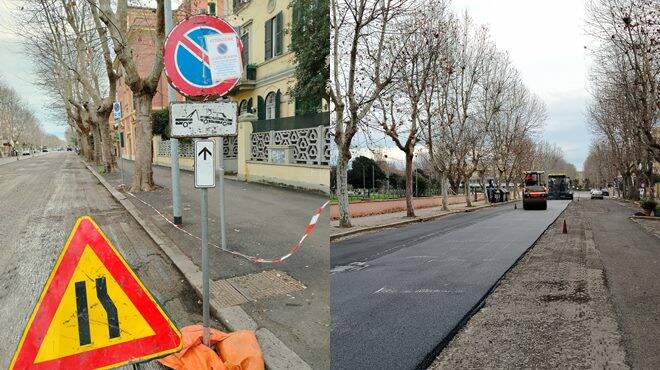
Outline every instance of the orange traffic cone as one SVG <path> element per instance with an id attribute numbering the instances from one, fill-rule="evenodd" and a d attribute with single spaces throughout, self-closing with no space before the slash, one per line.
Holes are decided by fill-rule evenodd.
<path id="1" fill-rule="evenodd" d="M 567 234 L 567 226 L 565 218 L 563 221 L 563 228 L 562 232 L 563 234 Z"/>

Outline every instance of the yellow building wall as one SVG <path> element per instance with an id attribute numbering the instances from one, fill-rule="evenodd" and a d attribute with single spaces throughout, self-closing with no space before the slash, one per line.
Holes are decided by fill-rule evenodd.
<path id="1" fill-rule="evenodd" d="M 268 93 L 280 90 L 281 94 L 280 117 L 287 117 L 295 115 L 295 102 L 288 94 L 289 87 L 295 83 L 294 75 L 295 67 L 293 63 L 293 53 L 289 51 L 291 35 L 284 31 L 282 54 L 265 61 L 265 25 L 266 21 L 275 17 L 281 11 L 283 15 L 283 30 L 289 29 L 292 19 L 292 10 L 289 6 L 290 2 L 283 0 L 275 0 L 275 7 L 269 11 L 267 0 L 252 0 L 235 12 L 232 8 L 228 12 L 227 21 L 235 27 L 250 28 L 249 59 L 245 64 L 252 64 L 257 66 L 257 74 L 256 87 L 252 90 L 237 91 L 231 98 L 238 103 L 244 100 L 253 99 L 253 109 L 257 110 L 257 95 L 265 98 Z M 231 1 L 227 5 L 231 7 Z"/>

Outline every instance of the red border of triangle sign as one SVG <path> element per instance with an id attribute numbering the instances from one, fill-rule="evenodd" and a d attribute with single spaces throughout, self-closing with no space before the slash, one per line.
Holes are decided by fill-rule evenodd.
<path id="1" fill-rule="evenodd" d="M 78 219 L 47 281 L 30 317 L 10 365 L 10 369 L 91 369 L 112 367 L 156 358 L 179 351 L 182 346 L 181 333 L 108 239 L 96 223 L 88 215 Z M 68 286 L 86 248 L 90 248 L 111 276 L 131 302 L 137 312 L 153 330 L 153 335 L 126 341 L 119 340 L 87 349 L 83 346 L 69 350 L 60 357 L 35 363 L 36 358 L 59 306 L 62 304 Z M 73 312 L 70 316 L 75 317 L 80 313 Z"/>

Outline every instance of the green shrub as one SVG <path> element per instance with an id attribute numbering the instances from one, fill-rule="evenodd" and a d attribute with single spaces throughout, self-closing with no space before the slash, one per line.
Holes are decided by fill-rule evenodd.
<path id="1" fill-rule="evenodd" d="M 153 135 L 160 135 L 163 140 L 168 140 L 170 135 L 169 120 L 169 108 L 164 108 L 164 109 L 152 111 L 152 116 L 153 122 L 152 131 Z"/>
<path id="2" fill-rule="evenodd" d="M 657 202 L 653 199 L 649 197 L 645 198 L 640 199 L 640 206 L 645 210 L 650 211 L 654 211 L 656 208 Z"/>

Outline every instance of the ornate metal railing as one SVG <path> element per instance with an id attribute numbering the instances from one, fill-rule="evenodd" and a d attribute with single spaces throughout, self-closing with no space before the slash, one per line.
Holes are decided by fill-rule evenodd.
<path id="1" fill-rule="evenodd" d="M 236 136 L 228 136 L 223 138 L 223 151 L 225 159 L 236 159 L 238 154 L 238 149 Z M 194 142 L 180 141 L 179 144 L 179 158 L 194 158 Z M 170 156 L 170 140 L 164 140 L 159 143 L 158 150 L 158 156 Z"/>
<path id="2" fill-rule="evenodd" d="M 291 156 L 290 163 L 298 164 L 321 165 L 328 165 L 330 158 L 330 132 L 328 126 L 318 126 L 314 127 L 288 130 L 257 132 L 251 134 L 251 160 L 269 162 L 269 152 L 273 146 L 284 147 L 291 147 Z"/>

